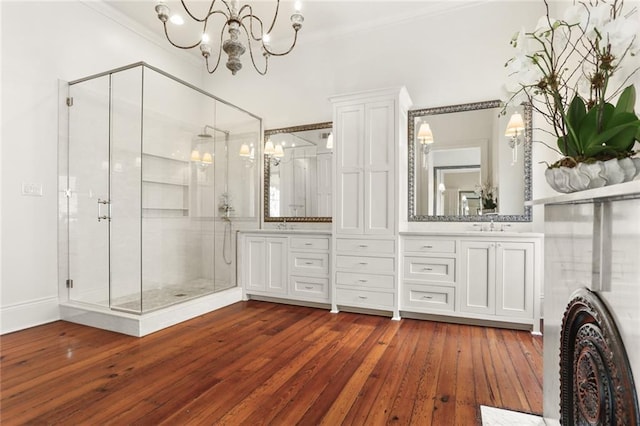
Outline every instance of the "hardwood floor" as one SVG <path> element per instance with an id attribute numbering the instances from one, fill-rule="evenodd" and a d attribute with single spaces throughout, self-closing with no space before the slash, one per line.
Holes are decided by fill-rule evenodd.
<path id="1" fill-rule="evenodd" d="M 382 317 L 348 313 L 332 314 L 325 310 L 253 301 L 239 303 L 139 339 L 61 321 L 1 336 L 0 423 L 4 425 L 27 424 L 128 424 L 315 425 L 469 425 L 480 424 L 480 404 L 537 414 L 542 412 L 542 339 L 525 332 L 406 319 L 395 321 Z"/>

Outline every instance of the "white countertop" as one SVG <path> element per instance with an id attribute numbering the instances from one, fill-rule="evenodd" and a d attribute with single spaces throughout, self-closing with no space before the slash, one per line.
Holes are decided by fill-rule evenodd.
<path id="1" fill-rule="evenodd" d="M 290 234 L 297 235 L 295 234 L 316 235 L 330 235 L 332 234 L 331 230 L 304 229 L 255 229 L 251 230 L 248 229 L 244 230 L 239 230 L 238 233 L 249 234 Z"/>
<path id="2" fill-rule="evenodd" d="M 544 233 L 526 232 L 502 231 L 465 231 L 443 232 L 403 231 L 398 234 L 404 236 L 421 236 L 444 237 L 504 237 L 502 238 L 511 237 L 515 237 L 526 238 L 524 237 L 534 238 L 543 237 Z"/>
<path id="3" fill-rule="evenodd" d="M 526 204 L 530 205 L 559 204 L 590 202 L 595 200 L 611 198 L 640 197 L 640 180 L 635 180 L 629 182 L 608 186 L 566 194 L 560 194 L 556 196 L 534 200 Z"/>

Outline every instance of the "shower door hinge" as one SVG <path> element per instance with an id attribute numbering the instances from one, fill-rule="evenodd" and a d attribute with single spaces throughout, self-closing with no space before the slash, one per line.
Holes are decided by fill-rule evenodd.
<path id="1" fill-rule="evenodd" d="M 73 280 L 71 279 L 67 279 L 66 282 L 66 287 L 69 288 L 73 288 Z"/>
<path id="2" fill-rule="evenodd" d="M 73 105 L 73 97 L 67 97 L 66 99 L 66 103 L 68 107 L 74 106 Z"/>

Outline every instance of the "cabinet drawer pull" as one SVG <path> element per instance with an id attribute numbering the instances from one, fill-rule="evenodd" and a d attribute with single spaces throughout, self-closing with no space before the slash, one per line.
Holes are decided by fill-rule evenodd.
<path id="1" fill-rule="evenodd" d="M 312 286 L 305 286 L 305 289 L 310 290 L 314 289 L 313 288 Z"/>
<path id="2" fill-rule="evenodd" d="M 364 283 L 369 281 L 366 279 L 358 279 L 358 282 L 362 282 Z"/>
<path id="3" fill-rule="evenodd" d="M 360 244 L 359 247 L 363 248 L 367 248 L 369 246 L 366 244 Z"/>
<path id="4" fill-rule="evenodd" d="M 426 299 L 428 300 L 434 298 L 431 296 L 426 296 L 426 295 L 421 298 Z"/>
<path id="5" fill-rule="evenodd" d="M 313 265 L 313 262 L 308 261 L 304 263 L 307 265 Z"/>
<path id="6" fill-rule="evenodd" d="M 424 271 L 431 271 L 434 269 L 427 267 L 423 268 Z"/>
<path id="7" fill-rule="evenodd" d="M 360 265 L 366 265 L 369 263 L 365 262 L 359 262 Z"/>
<path id="8" fill-rule="evenodd" d="M 314 244 L 310 242 L 306 242 L 305 244 L 306 246 L 310 246 Z"/>
<path id="9" fill-rule="evenodd" d="M 359 294 L 358 298 L 362 299 L 366 299 L 369 297 L 360 295 Z"/>
<path id="10" fill-rule="evenodd" d="M 425 248 L 430 249 L 434 247 L 431 245 L 426 245 L 422 246 L 422 248 Z"/>

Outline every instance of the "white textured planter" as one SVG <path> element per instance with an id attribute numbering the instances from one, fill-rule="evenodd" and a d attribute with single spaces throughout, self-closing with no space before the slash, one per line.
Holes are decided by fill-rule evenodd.
<path id="1" fill-rule="evenodd" d="M 545 172 L 545 176 L 550 186 L 555 190 L 562 193 L 568 193 L 626 182 L 634 179 L 640 172 L 640 158 L 627 158 L 620 160 L 615 159 L 604 161 L 599 161 L 590 164 L 580 163 L 575 167 L 571 168 L 566 167 L 548 168 Z"/>

